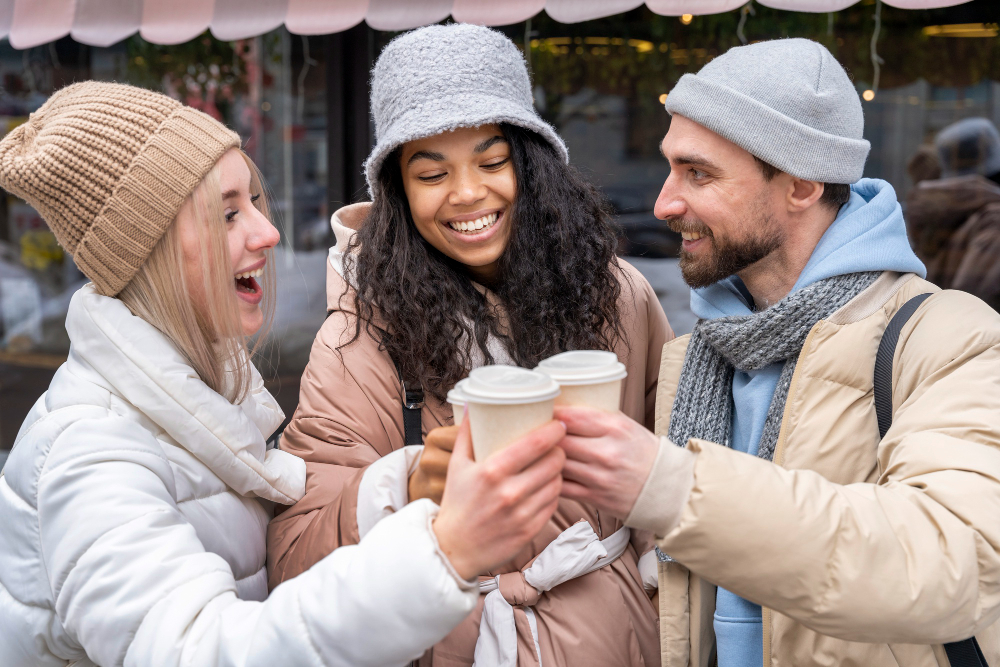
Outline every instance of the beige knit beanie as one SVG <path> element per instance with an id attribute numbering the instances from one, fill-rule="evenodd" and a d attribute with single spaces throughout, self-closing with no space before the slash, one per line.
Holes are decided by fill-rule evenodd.
<path id="1" fill-rule="evenodd" d="M 128 284 L 180 210 L 183 203 L 227 150 L 241 145 L 239 136 L 214 119 L 165 95 L 126 85 L 88 81 L 61 88 L 23 124 L 0 140 L 0 186 L 36 207 L 60 243 L 101 294 L 113 296 Z"/>

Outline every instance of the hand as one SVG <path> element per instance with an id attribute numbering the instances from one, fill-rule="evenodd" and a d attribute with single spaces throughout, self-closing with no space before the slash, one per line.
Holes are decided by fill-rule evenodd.
<path id="1" fill-rule="evenodd" d="M 513 558 L 549 521 L 558 504 L 562 480 L 561 474 L 565 456 L 557 444 L 565 435 L 565 428 L 560 422 L 553 421 L 533 431 L 501 451 L 480 462 L 474 462 L 468 418 L 460 426 L 450 462 L 440 510 L 433 527 L 440 546 L 460 576 L 470 579 Z"/>
<path id="2" fill-rule="evenodd" d="M 410 477 L 408 483 L 408 494 L 410 502 L 423 498 L 428 498 L 440 505 L 446 481 L 448 469 L 459 428 L 454 426 L 436 428 L 430 431 L 425 439 L 424 449 L 419 462 L 418 468 Z"/>
<path id="3" fill-rule="evenodd" d="M 567 458 L 564 468 L 562 496 L 589 504 L 623 519 L 630 513 L 656 458 L 660 439 L 621 412 L 612 413 L 584 407 L 556 407 L 555 417 L 567 425 L 567 436 L 559 443 Z"/>

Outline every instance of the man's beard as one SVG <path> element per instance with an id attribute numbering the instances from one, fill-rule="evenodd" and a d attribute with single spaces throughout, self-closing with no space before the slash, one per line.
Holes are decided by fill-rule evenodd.
<path id="1" fill-rule="evenodd" d="M 710 229 L 699 220 L 674 219 L 667 222 L 675 232 L 700 232 L 709 245 L 709 249 L 702 249 L 698 256 L 681 249 L 680 266 L 685 283 L 694 288 L 706 287 L 740 272 L 768 256 L 784 243 L 784 235 L 760 200 L 751 206 L 739 227 L 748 231 L 744 238 L 736 239 L 716 237 Z"/>

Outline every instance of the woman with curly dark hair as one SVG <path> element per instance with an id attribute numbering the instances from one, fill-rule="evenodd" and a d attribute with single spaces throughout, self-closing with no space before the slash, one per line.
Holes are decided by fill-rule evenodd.
<path id="1" fill-rule="evenodd" d="M 327 284 L 329 316 L 317 337 L 303 380 L 299 406 L 280 447 L 307 460 L 307 496 L 273 520 L 267 537 L 271 586 L 298 574 L 339 546 L 356 543 L 379 520 L 419 497 L 439 501 L 456 436 L 446 392 L 478 365 L 501 363 L 530 367 L 558 352 L 577 349 L 613 350 L 629 369 L 620 406 L 625 413 L 651 426 L 661 347 L 673 335 L 653 291 L 640 273 L 615 257 L 616 232 L 602 197 L 567 164 L 568 153 L 558 134 L 533 111 L 529 78 L 519 50 L 502 34 L 470 25 L 428 27 L 399 37 L 383 50 L 372 75 L 372 102 L 378 142 L 365 166 L 373 202 L 343 207 L 332 218 L 338 244 L 331 250 Z M 552 519 L 526 550 L 503 566 L 479 576 L 480 608 L 422 658 L 421 665 L 659 665 L 656 608 L 657 567 L 652 538 L 588 507 L 562 498 Z M 415 431 L 405 423 L 421 393 L 420 425 L 424 446 L 406 447 Z"/>

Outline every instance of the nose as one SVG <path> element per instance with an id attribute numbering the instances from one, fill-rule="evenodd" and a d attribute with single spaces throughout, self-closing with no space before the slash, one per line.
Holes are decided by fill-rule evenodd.
<path id="1" fill-rule="evenodd" d="M 685 202 L 679 195 L 679 193 L 673 182 L 674 176 L 674 171 L 666 178 L 654 206 L 654 214 L 656 218 L 663 220 L 676 217 L 681 217 L 686 213 L 687 207 Z"/>
<path id="2" fill-rule="evenodd" d="M 277 245 L 280 240 L 280 235 L 278 231 L 266 216 L 255 208 L 252 208 L 250 231 L 247 236 L 246 245 L 247 250 L 251 252 L 257 252 L 270 249 Z"/>
<path id="3" fill-rule="evenodd" d="M 488 190 L 485 184 L 479 175 L 474 170 L 466 170 L 457 172 L 454 187 L 449 195 L 449 204 L 456 206 L 466 206 L 474 204 L 484 199 L 488 196 Z"/>

